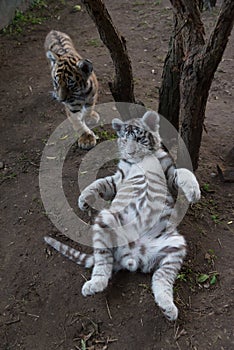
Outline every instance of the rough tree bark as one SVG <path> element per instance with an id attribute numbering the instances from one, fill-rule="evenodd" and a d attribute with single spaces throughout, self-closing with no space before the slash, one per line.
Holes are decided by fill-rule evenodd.
<path id="1" fill-rule="evenodd" d="M 179 88 L 181 72 L 181 68 L 183 56 L 183 52 L 181 36 L 181 30 L 178 26 L 178 21 L 175 15 L 174 18 L 174 35 L 170 37 L 169 49 L 164 64 L 162 79 L 162 84 L 160 89 L 159 100 L 159 113 L 163 116 L 178 130 L 179 128 L 179 119 L 178 117 L 180 109 L 180 90 Z"/>
<path id="2" fill-rule="evenodd" d="M 93 20 L 99 32 L 99 34 L 104 44 L 105 44 L 109 51 L 114 64 L 115 70 L 115 76 L 113 82 L 109 82 L 109 86 L 114 99 L 117 102 L 124 102 L 135 103 L 134 90 L 133 77 L 132 73 L 131 62 L 128 55 L 126 45 L 126 41 L 124 37 L 120 35 L 117 29 L 114 25 L 110 16 L 102 0 L 81 0 L 90 16 Z"/>
<path id="3" fill-rule="evenodd" d="M 180 68 L 180 80 L 178 85 L 178 79 L 174 82 L 173 91 L 176 91 L 176 83 L 180 96 L 180 106 L 177 123 L 173 118 L 173 124 L 178 126 L 178 120 L 182 122 L 181 129 L 181 135 L 189 151 L 195 171 L 198 166 L 198 162 L 206 105 L 210 87 L 216 70 L 220 62 L 226 46 L 234 23 L 234 0 L 223 0 L 220 13 L 214 29 L 206 44 L 204 37 L 204 27 L 200 16 L 200 12 L 196 1 L 178 0 L 171 0 L 176 18 L 176 24 L 174 34 L 171 40 L 178 47 L 176 40 L 178 28 L 181 28 L 180 44 L 183 49 L 183 63 Z M 166 92 L 163 91 L 163 87 L 167 86 L 167 82 L 163 81 L 161 93 L 161 98 L 163 102 L 164 95 L 170 87 L 170 80 L 173 80 L 173 64 L 170 66 L 165 65 L 164 79 L 169 82 Z M 170 60 L 177 68 L 176 53 L 174 50 L 169 50 L 167 60 Z M 173 115 L 175 108 L 171 102 L 164 116 L 170 120 L 169 115 Z M 163 105 L 159 108 L 163 110 Z"/>

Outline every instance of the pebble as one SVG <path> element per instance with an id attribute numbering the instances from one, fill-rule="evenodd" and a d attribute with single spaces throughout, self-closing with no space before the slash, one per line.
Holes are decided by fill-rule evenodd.
<path id="1" fill-rule="evenodd" d="M 216 177 L 217 174 L 214 172 L 213 172 L 209 175 L 212 177 Z"/>
<path id="2" fill-rule="evenodd" d="M 0 169 L 3 169 L 4 167 L 4 163 L 0 161 Z"/>

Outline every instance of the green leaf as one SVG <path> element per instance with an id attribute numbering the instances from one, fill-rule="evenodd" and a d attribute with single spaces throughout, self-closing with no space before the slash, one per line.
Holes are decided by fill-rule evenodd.
<path id="1" fill-rule="evenodd" d="M 81 341 L 81 346 L 82 350 L 86 350 L 86 344 L 84 340 L 82 338 Z"/>
<path id="2" fill-rule="evenodd" d="M 209 279 L 209 275 L 205 274 L 201 274 L 200 276 L 199 274 L 198 281 L 199 283 L 203 283 Z"/>
<path id="3" fill-rule="evenodd" d="M 212 285 L 216 284 L 217 280 L 217 279 L 216 275 L 213 275 L 210 281 L 210 285 Z"/>
<path id="4" fill-rule="evenodd" d="M 210 185 L 206 183 L 206 184 L 203 185 L 203 187 L 204 191 L 209 192 L 210 188 Z"/>

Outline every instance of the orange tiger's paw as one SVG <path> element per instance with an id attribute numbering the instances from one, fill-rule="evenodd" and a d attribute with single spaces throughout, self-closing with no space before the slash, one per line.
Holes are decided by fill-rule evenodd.
<path id="1" fill-rule="evenodd" d="M 83 133 L 78 140 L 78 146 L 83 149 L 87 150 L 93 148 L 96 144 L 96 138 L 94 134 L 92 133 Z"/>

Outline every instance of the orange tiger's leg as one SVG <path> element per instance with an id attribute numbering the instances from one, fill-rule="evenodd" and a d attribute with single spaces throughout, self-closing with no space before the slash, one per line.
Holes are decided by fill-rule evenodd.
<path id="1" fill-rule="evenodd" d="M 87 126 L 84 121 L 81 113 L 71 113 L 67 107 L 66 108 L 66 113 L 68 118 L 72 125 L 75 132 L 77 133 L 78 137 L 78 146 L 82 149 L 89 149 L 93 148 L 96 144 L 96 139 L 95 135 Z"/>
<path id="2" fill-rule="evenodd" d="M 89 126 L 96 125 L 99 121 L 100 118 L 99 113 L 98 113 L 94 110 L 94 106 L 85 106 L 82 110 L 82 120 L 88 124 Z"/>

